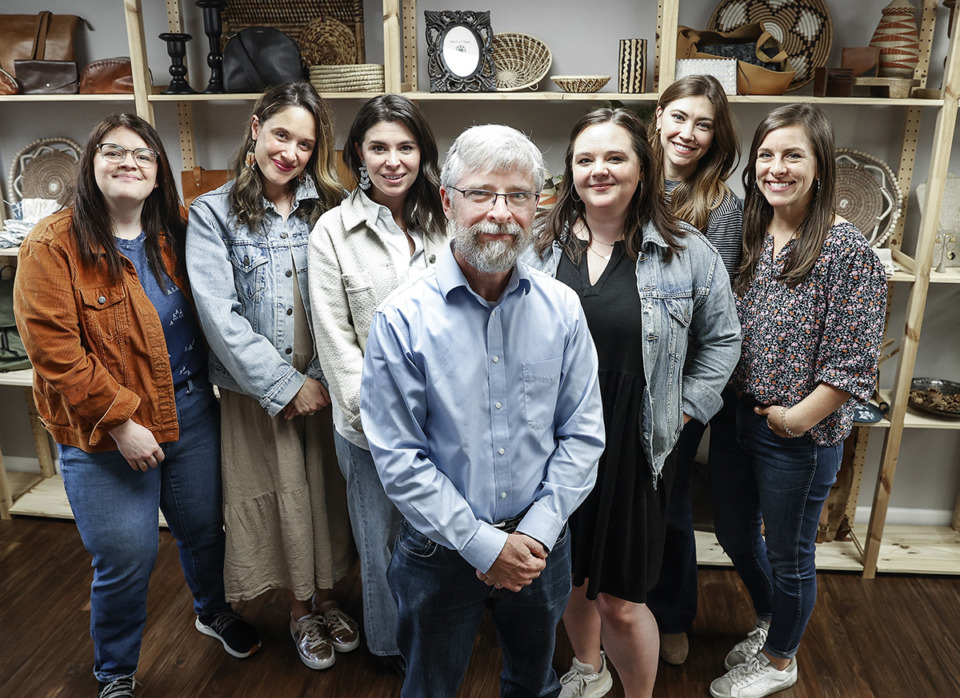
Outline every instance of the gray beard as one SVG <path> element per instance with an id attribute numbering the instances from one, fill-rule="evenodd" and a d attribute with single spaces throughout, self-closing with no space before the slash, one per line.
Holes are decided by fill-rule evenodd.
<path id="1" fill-rule="evenodd" d="M 454 241 L 455 248 L 469 265 L 478 271 L 486 273 L 501 273 L 511 270 L 515 265 L 520 255 L 532 241 L 532 235 L 516 223 L 508 223 L 500 225 L 487 221 L 468 227 L 461 226 L 454 221 L 449 221 L 449 232 Z M 502 234 L 507 233 L 515 237 L 511 240 L 497 240 L 481 243 L 479 239 L 479 234 Z"/>

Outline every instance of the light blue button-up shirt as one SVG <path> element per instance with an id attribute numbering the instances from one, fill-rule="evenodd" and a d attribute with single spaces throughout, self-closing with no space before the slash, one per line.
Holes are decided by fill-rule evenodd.
<path id="1" fill-rule="evenodd" d="M 591 491 L 605 441 L 596 352 L 577 296 L 568 287 L 521 264 L 515 269 L 499 302 L 488 302 L 471 290 L 450 249 L 445 245 L 434 270 L 424 277 L 403 286 L 383 303 L 374 316 L 365 353 L 361 394 L 361 420 L 386 493 L 413 527 L 439 544 L 457 550 L 475 568 L 486 573 L 506 544 L 507 533 L 491 525 L 526 513 L 516 530 L 552 547 L 568 518 Z"/>

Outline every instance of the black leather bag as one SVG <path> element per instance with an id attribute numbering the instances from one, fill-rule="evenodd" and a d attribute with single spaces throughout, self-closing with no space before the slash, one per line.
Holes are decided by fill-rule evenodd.
<path id="1" fill-rule="evenodd" d="M 302 61 L 298 45 L 290 36 L 279 30 L 268 27 L 252 27 L 242 30 L 231 36 L 224 47 L 223 62 L 224 86 L 227 92 L 261 92 L 270 86 L 304 79 Z"/>

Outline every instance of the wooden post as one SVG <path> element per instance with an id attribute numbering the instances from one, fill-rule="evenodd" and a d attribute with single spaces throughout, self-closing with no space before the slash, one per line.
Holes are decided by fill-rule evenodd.
<path id="1" fill-rule="evenodd" d="M 400 24 L 400 0 L 383 0 L 384 63 L 385 93 L 400 93 L 403 72 L 402 57 L 402 42 Z"/>
<path id="2" fill-rule="evenodd" d="M 155 126 L 153 107 L 148 97 L 152 92 L 152 87 L 147 60 L 143 28 L 141 0 L 124 0 L 124 8 L 134 87 L 135 107 L 138 115 Z"/>

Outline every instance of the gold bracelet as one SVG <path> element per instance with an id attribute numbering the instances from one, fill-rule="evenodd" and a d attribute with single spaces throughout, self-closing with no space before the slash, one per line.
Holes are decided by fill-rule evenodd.
<path id="1" fill-rule="evenodd" d="M 791 430 L 787 425 L 785 416 L 788 409 L 784 406 L 781 406 L 781 411 L 780 415 L 781 419 L 781 424 L 784 431 L 789 437 L 794 438 L 798 438 L 803 436 L 807 432 L 796 433 Z"/>

